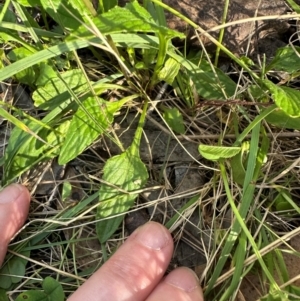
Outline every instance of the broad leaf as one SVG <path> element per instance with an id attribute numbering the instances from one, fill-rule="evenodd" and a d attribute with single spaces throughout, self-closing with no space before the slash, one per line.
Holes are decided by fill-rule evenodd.
<path id="1" fill-rule="evenodd" d="M 43 282 L 43 284 L 42 286 L 45 292 L 48 296 L 48 300 L 55 301 L 63 301 L 64 299 L 64 294 L 62 286 L 60 283 L 51 277 L 46 277 Z"/>
<path id="2" fill-rule="evenodd" d="M 49 80 L 57 77 L 57 75 L 53 68 L 49 65 L 47 63 L 41 62 L 39 65 L 39 74 L 37 79 L 35 83 L 38 86 L 44 86 Z"/>
<path id="3" fill-rule="evenodd" d="M 267 116 L 266 116 L 265 120 L 269 123 L 280 128 L 283 128 L 300 130 L 300 117 L 296 118 L 293 118 L 288 115 L 283 111 L 279 109 L 276 109 L 276 110 L 272 112 Z"/>
<path id="4" fill-rule="evenodd" d="M 290 73 L 292 73 L 296 72 L 300 70 L 300 61 L 299 57 L 300 51 L 300 47 L 296 46 L 292 46 L 294 47 L 288 47 L 280 48 L 276 51 L 276 55 L 275 56 L 269 65 L 266 69 L 268 71 L 273 69 Z"/>
<path id="5" fill-rule="evenodd" d="M 51 110 L 57 106 L 71 98 L 70 94 L 67 87 L 75 92 L 86 91 L 89 87 L 89 86 L 83 73 L 80 69 L 73 69 L 73 70 L 65 72 L 61 75 L 61 78 L 56 76 L 50 79 L 44 87 L 40 87 L 34 92 L 32 97 L 34 101 L 35 106 L 45 110 Z"/>
<path id="6" fill-rule="evenodd" d="M 21 281 L 25 273 L 25 262 L 18 259 L 20 258 L 14 257 L 1 269 L 1 274 L 6 274 L 0 276 L 0 281 L 1 279 L 0 286 L 1 288 L 8 289 L 13 283 L 17 283 Z"/>
<path id="7" fill-rule="evenodd" d="M 180 65 L 175 59 L 171 58 L 167 59 L 163 67 L 159 72 L 158 74 L 158 78 L 160 81 L 164 81 L 171 85 L 172 85 L 174 80 L 178 73 L 180 69 Z"/>
<path id="8" fill-rule="evenodd" d="M 86 99 L 73 117 L 60 153 L 59 160 L 59 164 L 63 165 L 73 159 L 88 147 L 92 143 L 94 142 L 96 138 L 106 130 L 113 121 L 113 114 L 120 109 L 125 102 L 132 98 L 132 97 L 115 102 L 108 102 L 100 98 L 88 97 L 90 98 Z"/>
<path id="9" fill-rule="evenodd" d="M 29 169 L 39 162 L 43 160 L 51 159 L 58 155 L 60 147 L 64 138 L 65 134 L 68 129 L 70 123 L 68 120 L 63 123 L 52 130 L 43 128 L 39 125 L 32 122 L 28 124 L 28 127 L 37 132 L 48 144 L 45 144 L 34 137 L 18 128 L 13 129 L 5 154 L 5 159 L 3 183 L 7 183 L 13 180 L 13 179 Z"/>
<path id="10" fill-rule="evenodd" d="M 103 182 L 99 191 L 99 199 L 100 203 L 97 209 L 97 218 L 99 221 L 96 227 L 98 238 L 101 243 L 105 243 L 117 229 L 122 221 L 126 212 L 133 206 L 135 199 L 137 195 L 134 191 L 142 188 L 146 184 L 148 177 L 148 173 L 146 167 L 139 157 L 139 148 L 143 127 L 145 121 L 148 104 L 145 103 L 133 141 L 130 147 L 120 155 L 115 156 L 109 159 L 106 163 L 103 170 Z"/>
<path id="11" fill-rule="evenodd" d="M 168 108 L 164 110 L 163 116 L 165 120 L 172 130 L 179 134 L 184 134 L 185 130 L 182 114 L 180 112 L 177 108 L 174 108 L 170 109 Z"/>
<path id="12" fill-rule="evenodd" d="M 20 282 L 25 274 L 25 267 L 27 263 L 28 262 L 24 259 L 19 257 L 14 256 L 5 262 L 5 263 L 3 267 L 1 267 L 0 272 L 0 288 L 6 289 L 10 288 L 12 284 Z M 28 252 L 23 255 L 29 256 L 31 254 Z"/>
<path id="13" fill-rule="evenodd" d="M 23 300 L 30 301 L 48 301 L 47 295 L 42 291 L 38 290 L 31 290 L 33 291 L 28 291 L 20 294 L 16 299 L 15 301 L 25 301 Z"/>
<path id="14" fill-rule="evenodd" d="M 106 12 L 111 9 L 118 4 L 118 0 L 100 0 L 99 3 L 99 7 L 101 11 L 102 12 Z"/>
<path id="15" fill-rule="evenodd" d="M 290 199 L 292 199 L 292 196 L 288 190 L 284 189 L 280 189 L 278 194 L 277 195 L 274 200 L 274 206 L 277 212 L 278 211 L 291 210 L 294 208 L 287 199 L 286 196 Z"/>
<path id="16" fill-rule="evenodd" d="M 18 81 L 25 84 L 32 85 L 33 85 L 37 77 L 37 65 L 34 69 L 34 67 L 30 67 L 25 69 L 24 70 L 19 72 L 15 75 Z M 33 52 L 29 50 L 24 47 L 20 47 L 13 50 L 9 52 L 10 53 L 6 56 L 12 61 L 17 61 L 23 58 L 25 58 L 33 54 Z"/>
<path id="17" fill-rule="evenodd" d="M 300 117 L 300 92 L 297 90 L 293 88 L 288 87 L 278 86 L 272 83 L 271 81 L 265 80 L 264 83 L 265 85 L 269 90 L 277 106 L 289 116 L 292 117 Z"/>
<path id="18" fill-rule="evenodd" d="M 50 277 L 46 277 L 43 282 L 42 286 L 43 286 L 44 291 L 36 290 L 30 290 L 26 292 L 20 294 L 16 299 L 16 301 L 25 301 L 23 300 L 30 301 L 64 301 L 65 297 L 61 284 L 57 281 Z"/>
<path id="19" fill-rule="evenodd" d="M 92 4 L 88 1 L 74 0 L 70 1 L 58 0 L 51 0 L 51 3 L 47 0 L 40 0 L 41 4 L 46 12 L 64 29 L 64 28 L 68 29 L 75 30 L 82 24 L 88 21 L 85 16 L 92 16 L 92 13 L 95 13 Z"/>
<path id="20" fill-rule="evenodd" d="M 99 201 L 100 201 L 97 212 L 97 219 L 100 220 L 97 224 L 97 234 L 100 241 L 102 243 L 106 242 L 119 226 L 123 219 L 126 212 L 132 207 L 137 196 L 137 193 L 129 193 L 142 188 L 147 181 L 148 175 L 146 167 L 137 155 L 132 153 L 132 147 L 130 147 L 122 154 L 111 158 L 107 161 L 103 170 L 104 174 L 102 179 L 108 184 L 102 184 L 99 191 L 100 197 Z M 107 217 L 111 217 L 110 219 L 102 220 Z"/>
<path id="21" fill-rule="evenodd" d="M 200 96 L 208 100 L 212 99 L 213 100 L 217 99 L 224 100 L 225 96 L 224 91 L 227 97 L 234 95 L 236 88 L 236 83 L 232 80 L 219 69 L 215 68 L 214 72 L 208 62 L 202 59 L 198 64 L 193 63 L 192 61 L 187 59 L 182 56 L 176 54 L 172 51 L 168 51 L 168 55 L 175 59 L 179 63 L 185 68 L 185 71 L 194 83 L 196 89 Z"/>
<path id="22" fill-rule="evenodd" d="M 241 147 L 231 147 L 217 146 L 213 146 L 201 144 L 199 147 L 199 151 L 201 155 L 205 158 L 209 160 L 215 161 L 221 159 L 229 158 L 233 157 L 238 154 L 241 150 Z"/>
<path id="23" fill-rule="evenodd" d="M 0 301 L 9 301 L 9 299 L 7 295 L 5 290 L 4 289 L 0 289 Z"/>
<path id="24" fill-rule="evenodd" d="M 156 33 L 159 32 L 163 34 L 166 39 L 174 37 L 185 38 L 184 34 L 180 33 L 176 31 L 163 26 L 161 26 L 155 23 L 151 16 L 143 7 L 139 5 L 137 1 L 127 3 L 126 7 L 122 7 L 117 6 L 95 18 L 92 18 L 92 21 L 95 27 L 104 35 L 108 34 L 126 32 L 152 32 Z M 80 36 L 81 38 L 85 38 L 93 36 L 93 34 L 91 31 L 87 30 L 85 26 L 81 26 L 73 32 L 73 38 Z"/>

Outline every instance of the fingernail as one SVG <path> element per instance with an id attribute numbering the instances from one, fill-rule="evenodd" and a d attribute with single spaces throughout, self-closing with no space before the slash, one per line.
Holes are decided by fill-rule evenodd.
<path id="1" fill-rule="evenodd" d="M 0 203 L 3 204 L 11 202 L 18 198 L 21 193 L 22 191 L 23 193 L 23 188 L 21 185 L 17 184 L 12 184 L 7 187 L 3 189 L 0 193 Z"/>
<path id="2" fill-rule="evenodd" d="M 188 293 L 192 292 L 193 291 L 198 287 L 199 287 L 199 280 L 196 274 L 191 270 L 187 268 L 180 268 L 177 270 L 175 270 L 168 275 L 165 280 L 166 282 L 167 283 L 184 291 Z"/>
<path id="3" fill-rule="evenodd" d="M 162 249 L 163 248 L 169 243 L 170 239 L 170 235 L 165 227 L 158 223 L 152 222 L 148 222 L 148 223 L 144 225 L 137 230 L 136 239 L 145 246 L 151 249 L 158 250 Z"/>

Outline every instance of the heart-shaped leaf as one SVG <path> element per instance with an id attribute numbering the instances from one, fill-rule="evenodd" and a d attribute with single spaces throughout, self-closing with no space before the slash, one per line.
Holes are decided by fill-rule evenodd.
<path id="1" fill-rule="evenodd" d="M 231 147 L 217 146 L 213 146 L 201 144 L 199 147 L 199 151 L 201 155 L 205 158 L 209 160 L 215 161 L 221 159 L 230 158 L 236 155 L 241 151 L 241 147 Z"/>
<path id="2" fill-rule="evenodd" d="M 44 291 L 38 290 L 30 290 L 26 292 L 20 294 L 16 299 L 16 301 L 25 301 L 23 300 L 30 301 L 64 301 L 65 297 L 62 286 L 59 282 L 55 280 L 51 277 L 46 277 L 43 282 L 42 286 Z"/>
<path id="3" fill-rule="evenodd" d="M 265 85 L 269 90 L 277 106 L 289 116 L 292 117 L 300 117 L 300 92 L 297 90 L 293 88 L 281 86 L 278 86 L 271 82 L 272 81 L 265 80 L 264 83 Z"/>
<path id="4" fill-rule="evenodd" d="M 119 226 L 123 219 L 125 214 L 133 205 L 137 195 L 134 191 L 142 188 L 148 180 L 148 173 L 146 167 L 139 157 L 132 153 L 132 147 L 120 155 L 113 157 L 106 162 L 104 169 L 103 180 L 108 184 L 102 184 L 100 188 L 100 204 L 97 211 L 97 218 L 100 220 L 97 224 L 97 234 L 101 243 L 103 243 L 109 239 Z M 107 217 L 113 217 L 109 219 L 101 220 Z"/>

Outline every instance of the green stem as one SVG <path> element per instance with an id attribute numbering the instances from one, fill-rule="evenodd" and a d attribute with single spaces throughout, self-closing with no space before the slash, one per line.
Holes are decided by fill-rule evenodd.
<path id="1" fill-rule="evenodd" d="M 142 135 L 143 129 L 145 122 L 147 113 L 148 105 L 148 100 L 146 100 L 144 104 L 142 113 L 140 117 L 139 123 L 135 133 L 133 142 L 130 147 L 130 152 L 132 155 L 139 156 L 139 147 Z"/>
<path id="2" fill-rule="evenodd" d="M 167 51 L 168 40 L 169 40 L 168 38 L 163 35 L 159 32 L 158 34 L 159 42 L 159 47 L 156 65 L 154 69 L 154 71 L 151 81 L 149 89 L 151 90 L 157 82 L 158 76 L 158 74 L 163 66 L 165 59 Z"/>
<path id="3" fill-rule="evenodd" d="M 226 0 L 225 3 L 223 12 L 222 21 L 222 25 L 226 23 L 226 20 L 228 12 L 229 4 L 229 0 Z M 222 44 L 223 39 L 225 31 L 225 28 L 223 28 L 220 30 L 218 42 L 221 44 Z M 220 47 L 218 46 L 216 50 L 215 58 L 215 62 L 214 64 L 217 68 L 218 62 L 218 60 L 220 52 Z"/>
<path id="4" fill-rule="evenodd" d="M 101 247 L 102 253 L 103 262 L 106 262 L 108 258 L 106 248 L 106 243 L 101 243 Z"/>

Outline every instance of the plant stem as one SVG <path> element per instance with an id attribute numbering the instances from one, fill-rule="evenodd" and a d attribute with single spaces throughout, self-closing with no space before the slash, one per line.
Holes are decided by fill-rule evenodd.
<path id="1" fill-rule="evenodd" d="M 222 19 L 222 24 L 225 24 L 228 12 L 229 5 L 229 1 L 231 0 L 226 0 L 224 5 L 224 9 Z M 220 52 L 220 47 L 218 46 L 216 50 L 214 66 L 215 64 L 216 68 L 218 64 L 218 60 Z M 219 38 L 218 40 L 221 45 L 223 40 L 225 29 L 225 28 L 220 29 Z"/>
<path id="2" fill-rule="evenodd" d="M 131 155 L 139 156 L 139 147 L 144 126 L 146 118 L 148 106 L 148 100 L 145 100 L 142 113 L 134 136 L 134 139 L 130 147 L 130 151 Z"/>

